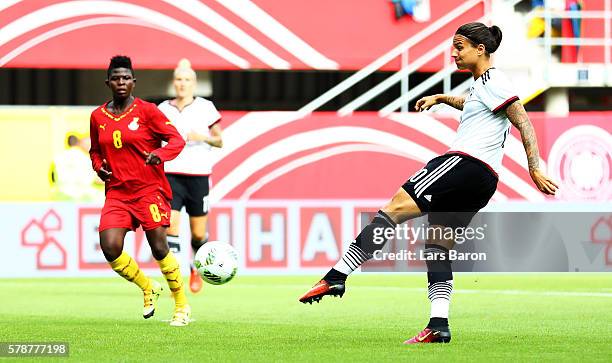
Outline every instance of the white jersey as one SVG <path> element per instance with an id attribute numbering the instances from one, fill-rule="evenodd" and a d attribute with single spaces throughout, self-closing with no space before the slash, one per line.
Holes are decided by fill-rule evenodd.
<path id="1" fill-rule="evenodd" d="M 511 124 L 504 111 L 511 104 L 518 99 L 517 93 L 512 88 L 510 81 L 502 72 L 494 68 L 490 68 L 477 79 L 470 88 L 470 92 L 464 103 L 456 138 L 451 146 L 450 151 L 460 151 L 480 160 L 489 165 L 497 174 L 501 170 L 504 142 L 510 130 Z"/>
<path id="2" fill-rule="evenodd" d="M 192 103 L 188 105 L 181 111 L 169 100 L 163 102 L 158 107 L 172 123 L 186 141 L 188 133 L 192 131 L 202 135 L 210 135 L 209 128 L 219 121 L 221 116 L 212 102 L 200 97 L 196 97 Z M 185 147 L 175 159 L 165 162 L 164 167 L 166 173 L 193 175 L 210 175 L 214 164 L 213 156 L 211 152 L 212 146 L 205 142 L 187 141 Z"/>

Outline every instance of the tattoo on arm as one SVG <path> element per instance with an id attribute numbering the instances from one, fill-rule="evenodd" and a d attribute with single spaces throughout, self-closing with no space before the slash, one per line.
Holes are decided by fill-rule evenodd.
<path id="1" fill-rule="evenodd" d="M 525 110 L 520 102 L 516 101 L 506 109 L 506 114 L 511 123 L 519 130 L 528 160 L 528 166 L 530 171 L 539 169 L 539 151 L 535 131 L 531 123 Z"/>
<path id="2" fill-rule="evenodd" d="M 442 95 L 440 101 L 441 102 L 459 110 L 463 110 L 463 106 L 465 101 L 465 97 L 463 96 L 458 96 Z"/>

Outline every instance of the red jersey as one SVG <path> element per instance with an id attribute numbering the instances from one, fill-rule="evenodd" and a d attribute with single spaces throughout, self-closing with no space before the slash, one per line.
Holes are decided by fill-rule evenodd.
<path id="1" fill-rule="evenodd" d="M 102 167 L 102 160 L 106 159 L 108 168 L 113 173 L 105 185 L 107 198 L 133 199 L 155 191 L 160 191 L 168 200 L 172 200 L 172 192 L 164 173 L 163 162 L 175 158 L 183 149 L 185 142 L 176 129 L 164 115 L 154 104 L 135 98 L 133 103 L 123 114 L 115 115 L 106 109 L 107 102 L 92 112 L 90 120 L 90 128 L 91 146 L 90 155 L 93 167 L 96 172 Z M 149 153 L 153 152 L 163 161 L 158 165 L 145 165 L 145 157 L 143 150 Z M 161 147 L 162 141 L 168 142 L 165 146 Z"/>

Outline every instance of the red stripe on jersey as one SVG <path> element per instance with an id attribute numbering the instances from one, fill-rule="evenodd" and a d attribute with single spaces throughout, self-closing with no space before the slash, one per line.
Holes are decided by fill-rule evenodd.
<path id="1" fill-rule="evenodd" d="M 492 112 L 494 113 L 498 113 L 499 111 L 503 110 L 509 106 L 509 105 L 515 101 L 519 100 L 519 98 L 518 96 L 514 96 L 505 101 L 500 105 L 495 108 Z"/>
<path id="2" fill-rule="evenodd" d="M 216 125 L 217 123 L 221 122 L 222 118 L 219 118 L 219 119 L 215 121 L 215 122 L 208 126 L 209 129 Z"/>
<path id="3" fill-rule="evenodd" d="M 167 172 L 164 174 L 171 175 L 189 176 L 209 176 L 212 174 L 192 174 L 188 173 L 174 172 Z"/>

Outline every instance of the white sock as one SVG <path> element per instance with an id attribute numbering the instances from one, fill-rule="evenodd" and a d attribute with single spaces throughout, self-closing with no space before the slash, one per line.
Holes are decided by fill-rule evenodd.
<path id="1" fill-rule="evenodd" d="M 180 240 L 179 236 L 169 235 L 167 235 L 167 240 L 169 247 L 170 251 L 172 251 L 174 253 L 179 253 L 181 249 L 180 248 Z"/>
<path id="2" fill-rule="evenodd" d="M 336 264 L 333 268 L 334 269 L 344 274 L 348 275 L 358 268 L 366 261 L 370 259 L 366 253 L 358 246 L 354 242 L 350 244 L 349 249 L 345 252 L 343 256 Z"/>
<path id="3" fill-rule="evenodd" d="M 437 282 L 429 284 L 428 289 L 428 296 L 431 303 L 430 317 L 444 318 L 448 318 L 449 314 L 450 300 L 453 284 L 453 280 L 449 280 L 447 281 Z"/>

